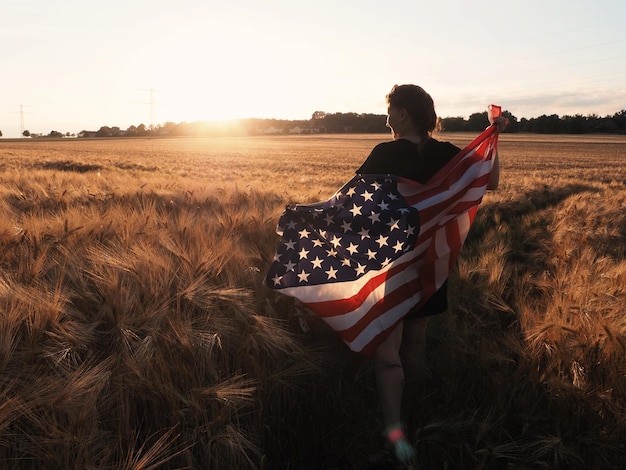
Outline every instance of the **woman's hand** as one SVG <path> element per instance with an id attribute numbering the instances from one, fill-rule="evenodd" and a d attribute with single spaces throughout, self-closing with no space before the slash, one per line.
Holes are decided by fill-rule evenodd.
<path id="1" fill-rule="evenodd" d="M 500 132 L 504 131 L 509 124 L 509 119 L 503 116 L 499 116 L 499 117 L 494 118 L 494 123 L 497 127 L 499 132 Z"/>

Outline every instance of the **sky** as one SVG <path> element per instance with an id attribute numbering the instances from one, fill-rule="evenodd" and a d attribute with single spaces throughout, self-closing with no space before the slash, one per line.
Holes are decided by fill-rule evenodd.
<path id="1" fill-rule="evenodd" d="M 385 96 L 394 84 L 417 83 L 431 94 L 440 117 L 465 116 L 486 110 L 487 104 L 499 104 L 519 119 L 554 114 L 611 115 L 626 108 L 626 1 L 617 0 L 527 0 L 523 2 L 484 0 L 431 1 L 405 0 L 316 0 L 308 3 L 291 0 L 130 0 L 109 0 L 101 4 L 76 0 L 3 0 L 0 17 L 0 129 L 5 137 L 18 137 L 24 128 L 33 133 L 65 132 L 76 133 L 105 126 L 125 128 L 143 123 L 147 126 L 173 122 L 244 118 L 309 119 L 314 111 L 386 114 Z"/>

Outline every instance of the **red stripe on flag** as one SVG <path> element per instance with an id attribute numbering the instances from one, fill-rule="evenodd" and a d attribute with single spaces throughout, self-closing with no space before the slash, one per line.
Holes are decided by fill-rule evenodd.
<path id="1" fill-rule="evenodd" d="M 389 270 L 378 275 L 369 280 L 356 294 L 351 297 L 338 300 L 315 302 L 309 302 L 304 305 L 317 312 L 320 317 L 330 317 L 337 316 L 351 312 L 359 308 L 370 294 L 374 290 L 385 283 L 388 279 L 405 270 L 411 262 L 406 262 L 393 267 Z"/>
<path id="2" fill-rule="evenodd" d="M 382 317 L 384 314 L 419 292 L 421 282 L 418 278 L 387 294 L 369 309 L 369 311 L 354 325 L 348 329 L 338 332 L 345 341 L 350 342 L 354 341 L 356 338 L 365 328 L 368 325 L 377 318 Z"/>

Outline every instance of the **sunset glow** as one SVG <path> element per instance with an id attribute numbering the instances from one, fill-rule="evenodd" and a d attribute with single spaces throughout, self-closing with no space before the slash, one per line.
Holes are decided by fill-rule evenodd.
<path id="1" fill-rule="evenodd" d="M 47 132 L 53 129 L 76 132 L 88 128 L 188 121 L 256 117 L 263 118 L 308 119 L 314 111 L 373 113 L 385 113 L 384 96 L 394 83 L 418 83 L 431 93 L 441 116 L 465 116 L 484 109 L 487 103 L 498 102 L 518 117 L 532 117 L 544 114 L 612 114 L 621 110 L 626 102 L 626 64 L 622 50 L 626 41 L 626 4 L 613 0 L 592 4 L 575 4 L 561 0 L 547 4 L 534 0 L 521 5 L 480 0 L 471 4 L 396 2 L 394 9 L 375 2 L 316 2 L 315 6 L 278 0 L 263 4 L 249 0 L 218 4 L 189 0 L 175 3 L 143 0 L 131 3 L 114 0 L 96 14 L 76 0 L 65 0 L 61 7 L 39 0 L 24 2 L 9 0 L 0 19 L 0 40 L 15 46 L 3 49 L 3 71 L 0 83 L 4 92 L 0 100 L 0 128 L 6 136 L 20 134 L 20 120 L 33 132 Z"/>

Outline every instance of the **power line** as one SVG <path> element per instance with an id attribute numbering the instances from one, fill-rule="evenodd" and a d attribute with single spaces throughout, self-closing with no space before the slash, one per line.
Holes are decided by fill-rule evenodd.
<path id="1" fill-rule="evenodd" d="M 31 114 L 33 113 L 29 113 L 24 110 L 25 105 L 21 104 L 19 106 L 19 112 L 13 112 L 13 114 L 19 114 L 20 116 L 20 135 L 23 136 L 26 129 L 25 126 L 25 117 L 24 119 L 25 114 Z"/>
<path id="2" fill-rule="evenodd" d="M 138 91 L 144 92 L 148 92 L 149 96 L 148 101 L 139 101 L 138 104 L 145 104 L 149 105 L 150 115 L 150 129 L 154 129 L 155 123 L 155 107 L 159 104 L 155 98 L 155 93 L 159 90 L 155 90 L 152 86 L 148 89 L 141 89 Z"/>

